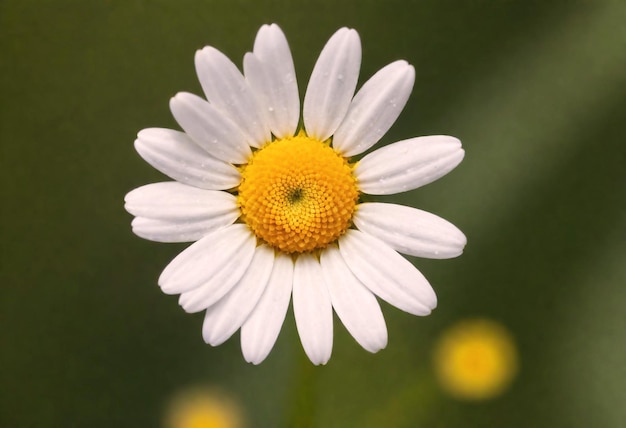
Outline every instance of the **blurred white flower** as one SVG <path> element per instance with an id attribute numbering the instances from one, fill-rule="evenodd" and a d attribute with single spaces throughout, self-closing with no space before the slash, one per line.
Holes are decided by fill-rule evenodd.
<path id="1" fill-rule="evenodd" d="M 333 308 L 355 340 L 371 353 L 386 347 L 388 330 L 375 295 L 404 311 L 423 317 L 436 307 L 436 295 L 423 275 L 397 252 L 421 257 L 448 258 L 460 255 L 466 243 L 465 235 L 449 222 L 421 210 L 389 203 L 359 203 L 359 194 L 383 195 L 409 191 L 440 178 L 461 162 L 464 152 L 458 139 L 447 136 L 418 137 L 397 142 L 367 154 L 356 163 L 349 158 L 366 152 L 388 131 L 406 104 L 414 83 L 415 69 L 405 61 L 396 61 L 379 70 L 355 93 L 361 61 L 361 43 L 357 31 L 343 27 L 335 33 L 322 50 L 309 81 L 302 109 L 303 129 L 298 130 L 300 104 L 294 66 L 288 43 L 281 29 L 275 23 L 259 29 L 252 53 L 245 54 L 243 75 L 225 55 L 210 46 L 195 53 L 196 70 L 207 100 L 188 93 L 179 93 L 169 102 L 172 113 L 185 132 L 156 128 L 140 130 L 134 147 L 147 162 L 176 181 L 150 184 L 131 191 L 126 197 L 126 209 L 134 215 L 133 232 L 144 238 L 161 242 L 195 242 L 175 258 L 160 275 L 159 285 L 166 294 L 180 294 L 179 304 L 188 312 L 206 311 L 203 327 L 203 340 L 216 347 L 241 328 L 241 347 L 246 360 L 258 365 L 272 350 L 283 323 L 291 296 L 297 328 L 306 354 L 314 364 L 325 364 L 331 356 L 333 337 Z"/>

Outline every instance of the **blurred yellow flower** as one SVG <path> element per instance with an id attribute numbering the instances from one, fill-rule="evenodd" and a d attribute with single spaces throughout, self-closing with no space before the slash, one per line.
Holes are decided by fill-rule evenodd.
<path id="1" fill-rule="evenodd" d="M 434 353 L 434 365 L 436 374 L 443 389 L 457 398 L 473 400 L 483 400 L 497 396 L 507 388 L 517 373 L 518 365 L 516 346 L 509 332 L 501 325 L 493 321 L 482 319 L 472 319 L 460 322 L 446 331 L 439 340 Z"/>
<path id="2" fill-rule="evenodd" d="M 242 428 L 244 424 L 241 410 L 232 399 L 220 392 L 209 388 L 195 388 L 180 391 L 172 400 L 167 410 L 165 421 L 165 428 Z"/>

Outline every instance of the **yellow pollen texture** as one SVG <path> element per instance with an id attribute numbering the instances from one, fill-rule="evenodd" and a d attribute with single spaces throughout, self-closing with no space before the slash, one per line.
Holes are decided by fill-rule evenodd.
<path id="1" fill-rule="evenodd" d="M 359 194 L 350 164 L 325 143 L 301 134 L 297 136 L 273 141 L 255 153 L 243 170 L 238 199 L 243 219 L 256 235 L 270 245 L 287 253 L 300 253 L 322 248 L 338 238 L 349 228 Z"/>

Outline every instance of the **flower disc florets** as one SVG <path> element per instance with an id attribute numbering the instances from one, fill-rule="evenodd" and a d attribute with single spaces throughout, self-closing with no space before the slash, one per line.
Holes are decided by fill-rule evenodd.
<path id="1" fill-rule="evenodd" d="M 254 153 L 250 161 L 243 169 L 238 199 L 244 221 L 258 237 L 270 245 L 288 253 L 301 253 L 323 248 L 340 237 L 349 228 L 359 194 L 351 165 L 327 144 L 308 137 L 302 133 L 296 136 L 272 141 Z"/>

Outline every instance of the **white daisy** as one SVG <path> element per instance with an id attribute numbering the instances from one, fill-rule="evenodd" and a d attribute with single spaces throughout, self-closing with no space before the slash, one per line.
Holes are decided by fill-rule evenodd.
<path id="1" fill-rule="evenodd" d="M 195 68 L 207 100 L 182 92 L 171 99 L 170 109 L 184 132 L 154 127 L 140 131 L 134 145 L 144 160 L 176 181 L 149 184 L 131 191 L 125 198 L 127 211 L 136 216 L 131 225 L 138 236 L 158 242 L 195 242 L 175 258 L 160 275 L 159 285 L 166 294 L 180 294 L 179 304 L 188 312 L 206 311 L 202 332 L 204 340 L 212 346 L 220 345 L 241 328 L 241 343 L 244 359 L 257 365 L 267 357 L 279 335 L 292 295 L 295 320 L 304 350 L 314 365 L 328 362 L 333 345 L 333 309 L 360 346 L 373 353 L 387 346 L 387 328 L 376 296 L 411 314 L 427 316 L 436 305 L 436 295 L 424 276 L 398 252 L 419 257 L 449 258 L 461 255 L 467 239 L 452 223 L 419 209 L 387 203 L 360 203 L 359 194 L 384 195 L 408 191 L 434 181 L 457 166 L 465 154 L 458 139 L 447 136 L 418 137 L 397 142 L 369 153 L 355 163 L 349 159 L 370 149 L 390 128 L 408 100 L 414 81 L 414 68 L 405 61 L 396 61 L 382 68 L 355 93 L 360 68 L 361 46 L 356 30 L 340 28 L 325 45 L 312 72 L 302 107 L 303 128 L 299 130 L 300 104 L 294 66 L 288 43 L 281 29 L 274 24 L 260 28 L 252 52 L 244 56 L 244 74 L 223 54 L 210 46 L 196 52 Z"/>

